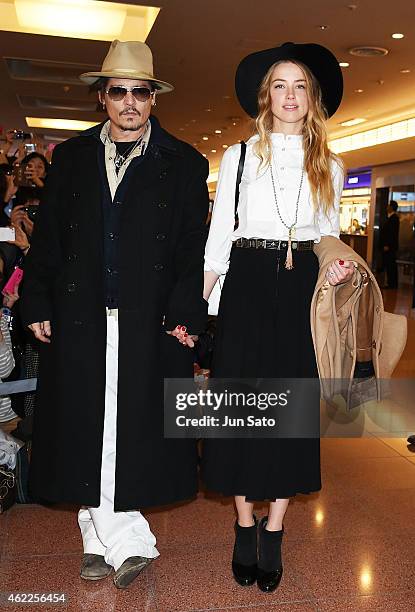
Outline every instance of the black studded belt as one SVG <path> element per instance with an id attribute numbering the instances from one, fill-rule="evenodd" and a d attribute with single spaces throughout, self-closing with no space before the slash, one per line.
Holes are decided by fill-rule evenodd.
<path id="1" fill-rule="evenodd" d="M 233 244 L 234 247 L 241 248 L 265 249 L 282 250 L 288 248 L 288 240 L 277 240 L 254 238 L 238 238 Z M 309 251 L 313 250 L 314 242 L 313 240 L 303 241 L 293 241 L 291 243 L 292 250 L 303 251 Z"/>

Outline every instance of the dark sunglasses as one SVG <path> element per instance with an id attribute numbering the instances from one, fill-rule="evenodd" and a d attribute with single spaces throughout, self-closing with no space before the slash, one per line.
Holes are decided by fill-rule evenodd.
<path id="1" fill-rule="evenodd" d="M 128 92 L 132 93 L 132 94 L 136 100 L 141 102 L 145 102 L 149 99 L 153 92 L 149 88 L 145 87 L 135 87 L 129 88 L 122 86 L 113 86 L 104 91 L 109 97 L 112 101 L 121 101 L 126 96 Z"/>

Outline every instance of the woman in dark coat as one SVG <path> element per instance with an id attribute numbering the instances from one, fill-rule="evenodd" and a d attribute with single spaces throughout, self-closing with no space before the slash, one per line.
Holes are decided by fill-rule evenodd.
<path id="1" fill-rule="evenodd" d="M 324 46 L 287 43 L 279 47 L 252 54 L 241 61 L 236 77 L 237 95 L 244 110 L 256 120 L 253 136 L 247 142 L 239 193 L 238 226 L 234 227 L 235 188 L 242 146 L 235 145 L 226 151 L 220 169 L 215 203 L 205 255 L 205 298 L 209 295 L 219 276 L 227 272 L 220 303 L 213 367 L 214 376 L 220 378 L 318 378 L 310 326 L 310 306 L 318 272 L 318 261 L 312 246 L 324 235 L 339 236 L 339 204 L 343 186 L 342 166 L 328 149 L 325 119 L 336 111 L 342 97 L 342 75 L 336 59 Z M 208 488 L 234 497 L 237 512 L 236 535 L 232 566 L 235 579 L 242 587 L 256 582 L 262 591 L 271 592 L 277 588 L 282 576 L 281 546 L 283 533 L 283 519 L 291 496 L 317 491 L 321 488 L 318 432 L 303 438 L 278 436 L 278 421 L 273 438 L 252 434 L 252 439 L 209 439 L 204 442 L 203 475 Z M 336 261 L 331 264 L 328 280 L 334 285 L 351 277 L 350 262 Z M 319 395 L 318 391 L 309 393 L 299 419 L 303 422 L 306 414 L 318 423 Z M 252 510 L 254 501 L 269 501 L 269 514 L 257 524 Z"/>

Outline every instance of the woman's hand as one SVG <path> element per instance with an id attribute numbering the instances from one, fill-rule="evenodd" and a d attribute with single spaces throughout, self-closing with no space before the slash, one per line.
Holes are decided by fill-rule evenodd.
<path id="1" fill-rule="evenodd" d="M 7 241 L 8 243 L 13 244 L 19 248 L 26 254 L 30 247 L 30 243 L 29 242 L 26 234 L 19 225 L 14 225 L 16 226 L 13 226 L 15 230 L 15 240 L 13 241 Z"/>
<path id="2" fill-rule="evenodd" d="M 32 235 L 34 224 L 29 218 L 25 210 L 25 205 L 19 205 L 12 209 L 11 218 L 11 224 L 14 228 L 19 227 L 23 229 L 28 236 Z"/>
<path id="3" fill-rule="evenodd" d="M 34 222 L 30 220 L 26 212 L 23 217 L 23 228 L 25 232 L 28 236 L 31 236 L 33 232 L 34 226 Z"/>
<path id="4" fill-rule="evenodd" d="M 179 342 L 184 345 L 190 347 L 188 348 L 193 348 L 199 337 L 195 335 L 189 335 L 186 331 L 186 327 L 178 324 L 174 330 L 170 331 L 166 331 L 166 333 L 175 337 L 176 337 Z"/>
<path id="5" fill-rule="evenodd" d="M 7 202 L 14 196 L 17 191 L 17 187 L 14 183 L 14 178 L 13 174 L 9 175 L 6 175 L 7 184 L 7 188 L 6 193 L 4 197 L 4 201 Z"/>
<path id="6" fill-rule="evenodd" d="M 22 227 L 23 223 L 23 219 L 25 216 L 25 205 L 18 205 L 12 209 L 11 216 L 11 224 L 14 228 L 15 227 L 17 226 Z"/>
<path id="7" fill-rule="evenodd" d="M 352 278 L 354 271 L 354 265 L 352 261 L 335 260 L 328 266 L 328 270 L 326 276 L 328 281 L 330 285 L 334 286 L 346 283 Z"/>
<path id="8" fill-rule="evenodd" d="M 39 176 L 37 170 L 28 166 L 25 170 L 24 174 L 28 180 L 33 182 L 37 187 L 43 188 L 44 186 L 44 182 Z"/>
<path id="9" fill-rule="evenodd" d="M 17 287 L 14 293 L 5 293 L 3 299 L 3 305 L 7 308 L 11 309 L 19 298 L 18 288 Z"/>

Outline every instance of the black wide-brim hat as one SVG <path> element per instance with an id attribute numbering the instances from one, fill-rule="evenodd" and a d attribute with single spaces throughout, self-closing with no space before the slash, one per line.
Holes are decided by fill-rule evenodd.
<path id="1" fill-rule="evenodd" d="M 278 47 L 253 53 L 245 57 L 240 63 L 237 69 L 235 79 L 235 88 L 238 99 L 245 112 L 252 117 L 256 117 L 258 113 L 257 98 L 260 85 L 269 68 L 275 63 L 282 60 L 296 60 L 307 66 L 319 83 L 322 93 L 323 103 L 329 118 L 335 113 L 340 105 L 343 93 L 343 76 L 338 61 L 331 51 L 321 45 L 313 43 L 303 44 L 298 44 L 287 42 Z"/>

